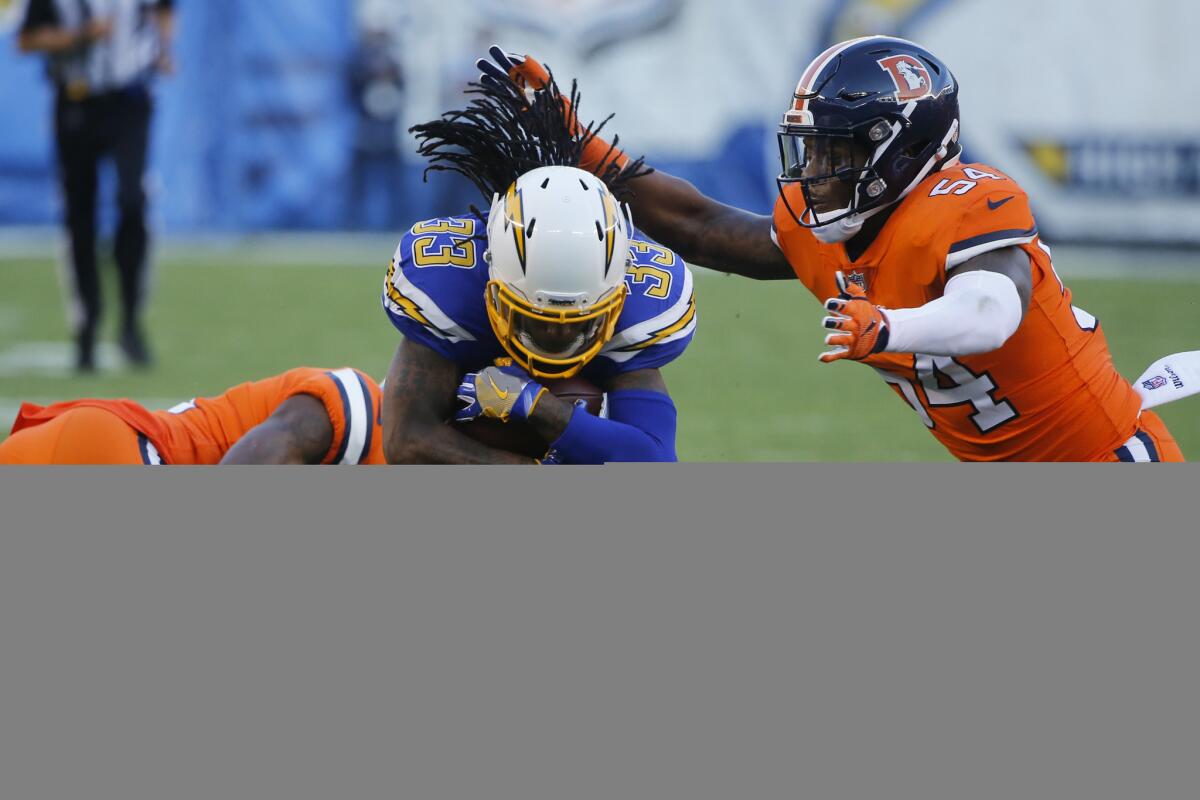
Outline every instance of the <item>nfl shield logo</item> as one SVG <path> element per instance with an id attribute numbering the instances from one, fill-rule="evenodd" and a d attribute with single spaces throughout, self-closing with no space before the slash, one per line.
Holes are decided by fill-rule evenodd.
<path id="1" fill-rule="evenodd" d="M 1159 374 L 1142 382 L 1143 387 L 1148 390 L 1154 390 L 1165 386 L 1167 382 L 1165 378 Z"/>
<path id="2" fill-rule="evenodd" d="M 866 280 L 866 276 L 864 272 L 860 270 L 853 270 L 845 274 L 847 282 L 857 285 L 861 289 L 865 292 L 867 291 Z"/>

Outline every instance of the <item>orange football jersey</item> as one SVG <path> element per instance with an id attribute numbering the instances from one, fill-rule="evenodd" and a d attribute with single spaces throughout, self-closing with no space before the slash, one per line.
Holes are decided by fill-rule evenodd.
<path id="1" fill-rule="evenodd" d="M 216 464 L 241 437 L 268 418 L 286 399 L 302 393 L 318 398 L 326 408 L 333 427 L 332 443 L 321 464 L 384 464 L 380 411 L 382 394 L 377 382 L 360 372 L 349 368 L 330 370 L 302 367 L 262 380 L 240 384 L 215 397 L 194 399 L 164 411 L 151 411 L 130 400 L 87 399 L 57 403 L 44 408 L 25 403 L 13 426 L 12 433 L 48 422 L 76 408 L 98 408 L 117 416 L 138 434 L 142 463 L 190 464 L 195 465 Z"/>
<path id="2" fill-rule="evenodd" d="M 1055 273 L 1048 248 L 1039 241 L 1037 227 L 1024 191 L 1010 178 L 985 164 L 956 165 L 928 176 L 898 205 L 866 251 L 851 262 L 842 244 L 824 244 L 794 220 L 781 198 L 774 209 L 775 240 L 798 276 L 819 301 L 838 295 L 835 273 L 839 271 L 865 290 L 870 301 L 885 308 L 914 308 L 938 298 L 957 266 L 984 252 L 1014 245 L 1029 255 L 1032 265 L 1032 296 L 1021 326 L 1005 344 L 993 352 L 953 357 L 906 353 L 879 353 L 864 359 L 916 412 L 938 440 L 960 460 L 1079 461 L 1107 460 L 1137 432 L 1141 400 L 1133 388 L 1115 369 L 1102 331 L 1093 315 L 1072 306 L 1071 293 Z M 798 212 L 805 206 L 799 186 L 790 186 L 786 197 Z"/>

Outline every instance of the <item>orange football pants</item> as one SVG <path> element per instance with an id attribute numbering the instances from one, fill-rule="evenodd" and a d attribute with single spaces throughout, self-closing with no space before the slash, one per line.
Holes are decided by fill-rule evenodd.
<path id="1" fill-rule="evenodd" d="M 1142 411 L 1139 418 L 1138 429 L 1134 436 L 1104 460 L 1112 462 L 1184 462 L 1185 459 L 1180 448 L 1159 416 L 1150 411 Z"/>
<path id="2" fill-rule="evenodd" d="M 69 410 L 49 421 L 17 432 L 0 444 L 0 464 L 50 465 L 87 464 L 97 465 L 102 464 L 136 465 L 160 463 L 155 450 L 145 437 L 115 414 L 101 408 L 91 407 L 78 407 Z"/>

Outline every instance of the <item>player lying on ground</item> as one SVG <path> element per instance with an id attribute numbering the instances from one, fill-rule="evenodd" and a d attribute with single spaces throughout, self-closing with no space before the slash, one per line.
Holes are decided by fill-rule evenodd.
<path id="1" fill-rule="evenodd" d="M 578 164 L 580 143 L 566 132 L 562 106 L 556 97 L 537 98 L 527 112 L 524 96 L 508 85 L 475 92 L 469 109 L 412 129 L 435 166 L 460 172 L 472 180 L 491 203 L 489 211 L 419 222 L 400 240 L 387 274 L 382 301 L 389 318 L 403 335 L 388 375 L 384 400 L 384 447 L 388 462 L 485 463 L 531 463 L 528 457 L 483 445 L 446 421 L 448 417 L 527 421 L 548 448 L 542 462 L 675 461 L 676 410 L 658 369 L 683 353 L 697 327 L 692 275 L 676 254 L 639 236 L 620 197 L 637 164 L 619 175 L 612 169 L 607 183 L 587 172 L 560 164 Z M 598 417 L 549 393 L 539 381 L 579 374 L 607 393 L 607 418 Z"/>
<path id="2" fill-rule="evenodd" d="M 1056 274 L 1022 188 L 992 165 L 960 163 L 958 84 L 946 65 L 919 45 L 882 35 L 847 41 L 826 50 L 806 68 L 778 131 L 782 166 L 773 218 L 716 203 L 683 180 L 656 171 L 632 180 L 632 209 L 642 227 L 690 262 L 757 279 L 800 279 L 831 313 L 822 320 L 831 348 L 819 356 L 824 363 L 848 358 L 871 365 L 955 457 L 964 460 L 1179 461 L 1183 455 L 1158 416 L 1143 409 L 1137 392 L 1116 371 L 1097 319 L 1071 304 L 1071 294 Z M 534 59 L 491 48 L 491 61 L 481 58 L 482 80 L 540 93 L 550 76 Z M 623 153 L 593 137 L 583 154 L 582 167 L 603 172 L 628 161 Z"/>
<path id="3" fill-rule="evenodd" d="M 216 397 L 194 399 L 164 411 L 150 411 L 129 400 L 81 399 L 45 407 L 24 403 L 12 429 L 12 436 L 0 444 L 0 464 L 384 464 L 380 431 L 381 390 L 373 379 L 354 369 L 297 368 L 264 380 L 241 384 Z"/>

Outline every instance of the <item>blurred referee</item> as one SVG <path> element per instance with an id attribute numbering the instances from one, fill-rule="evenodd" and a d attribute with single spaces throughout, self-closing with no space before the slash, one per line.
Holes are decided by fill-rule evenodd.
<path id="1" fill-rule="evenodd" d="M 79 370 L 94 370 L 95 339 L 102 306 L 96 254 L 96 204 L 98 160 L 112 155 L 117 171 L 119 218 L 114 247 L 123 313 L 120 346 L 133 365 L 146 366 L 151 360 L 139 319 L 144 291 L 147 255 L 146 200 L 143 184 L 152 104 L 148 85 L 155 71 L 171 72 L 170 46 L 173 36 L 173 0 L 29 0 L 18 38 L 21 51 L 46 53 L 48 74 L 55 87 L 55 130 L 58 167 L 63 189 L 78 312 L 76 321 L 77 363 Z"/>

